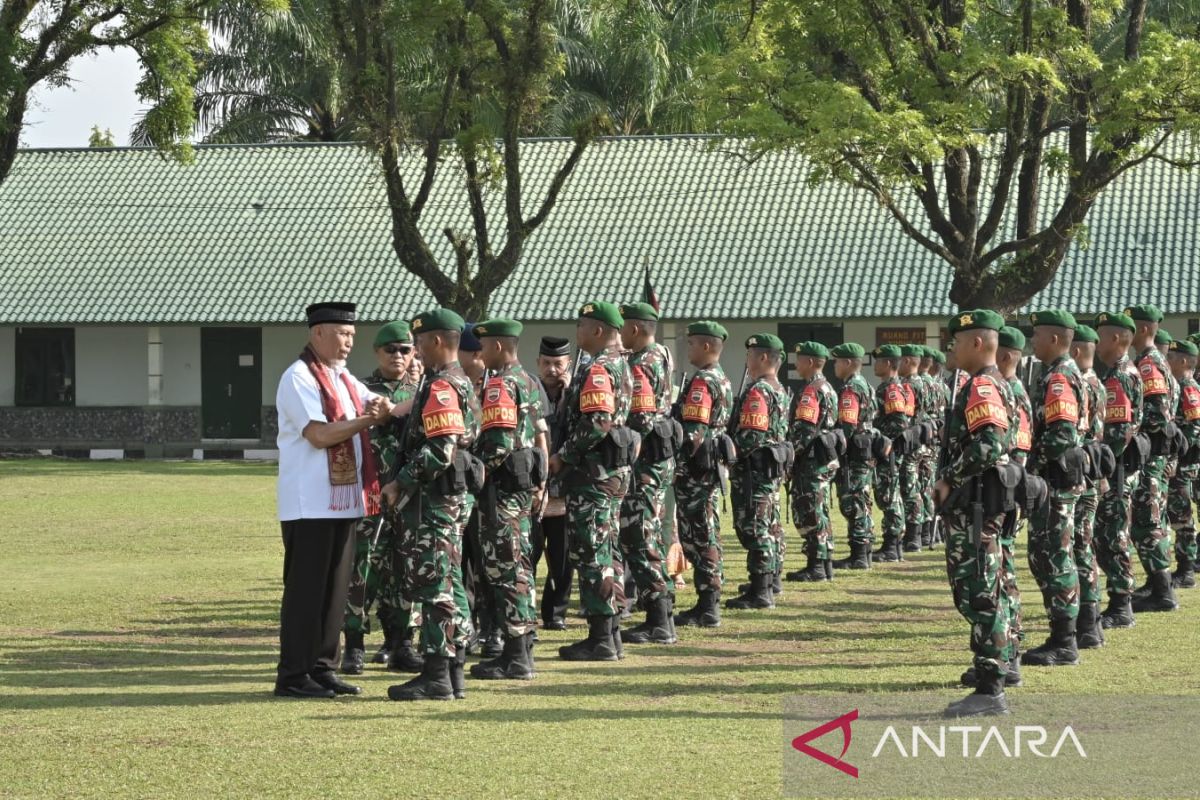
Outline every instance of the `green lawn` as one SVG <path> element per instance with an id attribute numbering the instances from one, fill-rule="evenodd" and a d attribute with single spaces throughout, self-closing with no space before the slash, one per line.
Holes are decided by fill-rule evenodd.
<path id="1" fill-rule="evenodd" d="M 781 698 L 791 693 L 943 690 L 946 702 L 963 694 L 956 679 L 968 661 L 966 625 L 950 606 L 940 550 L 810 589 L 789 584 L 778 608 L 768 612 L 728 612 L 719 631 L 683 631 L 679 647 L 634 648 L 620 664 L 566 664 L 552 657 L 556 647 L 582 635 L 582 619 L 565 633 L 542 633 L 538 679 L 528 684 L 470 682 L 463 703 L 396 704 L 386 701 L 386 687 L 397 679 L 376 667 L 363 677 L 361 698 L 314 703 L 272 699 L 282 547 L 274 514 L 274 468 L 262 465 L 169 463 L 82 464 L 48 460 L 0 462 L 0 796 L 12 798 L 127 796 L 150 797 L 557 797 L 767 797 L 781 794 Z M 1107 649 L 1086 654 L 1079 668 L 1027 671 L 1025 693 L 1200 693 L 1195 592 L 1182 594 L 1185 608 L 1171 615 L 1144 615 L 1135 629 L 1112 634 Z M 1041 640 L 1046 625 L 1020 557 L 1032 643 Z M 744 555 L 726 523 L 727 577 L 732 584 L 744 578 Z M 790 567 L 800 560 L 798 542 L 792 540 Z M 690 589 L 679 598 L 682 607 L 695 599 Z"/>

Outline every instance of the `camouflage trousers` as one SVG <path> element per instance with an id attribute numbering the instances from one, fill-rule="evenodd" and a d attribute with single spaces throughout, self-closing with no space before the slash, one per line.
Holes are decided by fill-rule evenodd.
<path id="1" fill-rule="evenodd" d="M 734 526 L 739 542 L 747 551 L 747 569 L 750 574 L 774 574 L 781 566 L 780 542 L 783 538 L 783 527 L 781 523 L 778 480 L 765 481 L 747 476 L 743 470 L 735 468 L 731 476 L 731 494 Z"/>
<path id="2" fill-rule="evenodd" d="M 566 525 L 571 559 L 579 571 L 581 605 L 586 616 L 616 616 L 624 602 L 623 580 L 624 572 L 618 549 L 620 505 L 630 485 L 630 472 L 627 467 L 608 478 L 585 483 L 569 483 L 566 487 Z"/>
<path id="3" fill-rule="evenodd" d="M 395 607 L 396 590 L 394 584 L 396 579 L 395 568 L 397 564 L 394 527 L 390 518 L 385 520 L 376 541 L 371 544 L 380 516 L 359 519 L 355 533 L 355 551 L 344 621 L 344 632 L 351 634 L 367 634 L 371 633 L 370 614 L 372 606 L 376 606 L 380 624 L 385 633 L 399 632 L 408 627 L 408 615 Z"/>
<path id="4" fill-rule="evenodd" d="M 468 600 L 462 576 L 462 543 L 464 530 L 469 513 L 466 495 L 446 496 L 422 488 L 421 494 L 409 503 L 418 505 L 413 515 L 412 568 L 409 582 L 414 603 L 420 607 L 421 621 L 421 646 L 424 654 L 453 657 L 458 647 L 464 647 L 473 630 Z"/>
<path id="5" fill-rule="evenodd" d="M 1167 517 L 1170 525 L 1176 536 L 1175 551 L 1191 562 L 1195 562 L 1197 555 L 1197 541 L 1193 509 L 1193 500 L 1197 481 L 1195 467 L 1182 467 L 1170 479 L 1168 486 Z"/>
<path id="6" fill-rule="evenodd" d="M 984 517 L 979 547 L 972 545 L 970 509 L 950 509 L 943 513 L 946 532 L 946 566 L 955 606 L 971 626 L 970 644 L 977 673 L 1000 676 L 1006 674 L 1007 662 L 1013 658 L 1018 637 L 1010 624 L 1014 616 L 1003 576 L 1003 555 L 1001 535 L 1005 519 L 1005 514 Z"/>
<path id="7" fill-rule="evenodd" d="M 1093 486 L 1089 485 L 1080 496 L 1075 508 L 1074 555 L 1079 583 L 1079 603 L 1097 603 L 1101 601 L 1100 572 L 1094 546 L 1096 517 L 1099 498 L 1098 490 Z"/>
<path id="8" fill-rule="evenodd" d="M 1135 473 L 1126 477 L 1123 490 L 1115 480 L 1109 482 L 1107 490 L 1100 496 L 1096 514 L 1095 534 L 1093 544 L 1097 561 L 1106 578 L 1106 591 L 1108 595 L 1127 595 L 1132 593 L 1134 586 L 1131 557 L 1130 525 L 1131 515 L 1131 493 L 1139 479 Z"/>
<path id="9" fill-rule="evenodd" d="M 1140 479 L 1132 497 L 1131 539 L 1144 570 L 1148 573 L 1169 569 L 1170 565 L 1171 546 L 1169 529 L 1163 525 L 1166 500 L 1165 457 L 1156 456 L 1150 458 L 1139 473 Z"/>
<path id="10" fill-rule="evenodd" d="M 923 523 L 934 521 L 936 514 L 933 501 L 933 488 L 936 482 L 937 455 L 931 447 L 922 447 L 918 454 L 918 480 L 922 509 L 921 518 Z"/>
<path id="11" fill-rule="evenodd" d="M 922 454 L 927 448 L 923 447 L 918 451 L 899 458 L 901 501 L 903 505 L 905 526 L 920 526 L 925 520 L 925 502 L 922 496 L 923 488 L 920 465 Z"/>
<path id="12" fill-rule="evenodd" d="M 622 501 L 620 520 L 620 550 L 626 569 L 631 572 L 637 587 L 638 603 L 644 607 L 647 602 L 674 596 L 674 583 L 667 573 L 666 560 L 669 544 L 664 537 L 664 521 L 666 493 L 674 472 L 674 465 L 670 459 L 656 464 L 645 464 L 640 462 L 634 466 L 629 491 Z"/>
<path id="13" fill-rule="evenodd" d="M 1050 489 L 1047 502 L 1031 515 L 1029 527 L 1029 563 L 1031 571 L 1042 593 L 1043 603 L 1051 619 L 1076 619 L 1079 608 L 1079 581 L 1074 552 L 1074 530 L 1075 508 L 1082 489 L 1077 487 L 1069 489 Z"/>
<path id="14" fill-rule="evenodd" d="M 532 506 L 532 495 L 530 491 L 510 492 L 496 488 L 493 496 L 478 503 L 480 515 L 480 541 L 487 589 L 492 593 L 492 605 L 508 637 L 522 636 L 536 629 L 536 593 L 530 556 L 532 547 L 530 514 Z M 494 511 L 487 507 L 494 502 Z"/>
<path id="15" fill-rule="evenodd" d="M 851 545 L 864 543 L 869 544 L 873 541 L 873 521 L 871 491 L 873 480 L 873 465 L 869 462 L 853 461 L 847 463 L 838 471 L 836 481 L 839 510 L 847 524 L 848 541 Z"/>
<path id="16" fill-rule="evenodd" d="M 715 475 L 707 475 L 700 479 L 692 477 L 685 468 L 676 472 L 674 484 L 677 511 L 676 515 L 680 544 L 685 556 L 693 565 L 693 584 L 697 592 L 720 591 L 723 579 L 723 552 L 720 540 L 720 516 L 718 506 L 718 496 L 722 488 L 712 479 L 721 480 Z"/>
<path id="17" fill-rule="evenodd" d="M 1023 621 L 1021 599 L 1016 570 L 1015 545 L 1020 529 L 1025 521 L 1018 511 L 1008 513 L 1005 517 L 1000 539 L 1001 549 L 1001 575 L 1002 589 L 1008 597 L 1009 619 L 1010 630 L 1018 643 L 1024 640 Z"/>
<path id="18" fill-rule="evenodd" d="M 885 536 L 899 536 L 904 533 L 905 521 L 905 510 L 901 499 L 900 458 L 896 457 L 889 460 L 880 460 L 875 467 L 874 497 L 883 514 L 882 531 Z"/>
<path id="19" fill-rule="evenodd" d="M 793 521 L 804 542 L 805 555 L 822 561 L 833 557 L 833 533 L 829 510 L 830 504 L 830 490 L 833 474 L 825 469 L 808 471 L 802 468 L 794 475 L 791 485 L 791 497 Z"/>

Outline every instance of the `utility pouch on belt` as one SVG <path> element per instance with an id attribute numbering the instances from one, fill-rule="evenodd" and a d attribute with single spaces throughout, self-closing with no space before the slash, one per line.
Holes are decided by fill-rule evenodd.
<path id="1" fill-rule="evenodd" d="M 846 453 L 849 459 L 855 461 L 866 461 L 871 459 L 873 455 L 873 449 L 876 438 L 870 431 L 861 431 L 850 437 L 847 443 Z"/>
<path id="2" fill-rule="evenodd" d="M 546 465 L 544 456 L 540 448 L 526 448 L 510 452 L 497 474 L 498 485 L 506 491 L 513 492 L 528 491 L 542 483 L 546 477 L 539 477 L 539 467 L 544 474 Z"/>
<path id="3" fill-rule="evenodd" d="M 1088 470 L 1088 456 L 1083 447 L 1073 447 L 1065 452 L 1057 459 L 1048 463 L 1045 478 L 1050 487 L 1059 490 L 1070 489 L 1083 483 Z"/>
<path id="4" fill-rule="evenodd" d="M 663 417 L 654 422 L 650 432 L 643 439 L 639 459 L 645 463 L 658 463 L 676 457 L 682 449 L 684 434 L 683 427 L 676 419 L 669 417 Z"/>
<path id="5" fill-rule="evenodd" d="M 1109 478 L 1116 471 L 1116 458 L 1111 448 L 1105 443 L 1098 441 L 1091 441 L 1082 446 L 1088 457 L 1088 466 L 1085 476 L 1091 483 L 1097 483 L 1101 480 Z"/>
<path id="6" fill-rule="evenodd" d="M 1151 444 L 1150 437 L 1145 433 L 1139 433 L 1130 440 L 1123 454 L 1123 461 L 1126 472 L 1135 472 L 1141 470 L 1151 456 Z"/>
<path id="7" fill-rule="evenodd" d="M 632 465 L 635 459 L 640 438 L 637 432 L 625 426 L 616 426 L 611 428 L 600 446 L 601 462 L 605 469 L 611 470 Z"/>
<path id="8" fill-rule="evenodd" d="M 790 473 L 794 462 L 794 449 L 788 441 L 760 447 L 752 451 L 749 458 L 751 467 L 755 475 L 767 480 L 774 480 L 782 478 Z"/>
<path id="9" fill-rule="evenodd" d="M 476 494 L 483 489 L 485 471 L 483 462 L 465 449 L 459 448 L 455 452 L 451 465 L 439 475 L 435 482 L 435 488 L 444 495 L 453 495 L 465 492 Z"/>

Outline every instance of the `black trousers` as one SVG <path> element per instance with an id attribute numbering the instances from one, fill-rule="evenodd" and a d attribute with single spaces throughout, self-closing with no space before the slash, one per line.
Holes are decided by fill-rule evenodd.
<path id="1" fill-rule="evenodd" d="M 277 685 L 292 685 L 303 683 L 307 676 L 335 671 L 337 665 L 338 648 L 354 557 L 356 519 L 303 519 L 281 522 L 285 553 L 283 571 L 284 588 L 280 616 L 280 658 L 277 670 Z"/>
<path id="2" fill-rule="evenodd" d="M 532 524 L 531 561 L 536 576 L 539 562 L 544 551 L 546 556 L 547 578 L 542 594 L 541 611 L 543 621 L 565 620 L 572 586 L 574 571 L 569 558 L 569 550 L 565 525 L 566 517 L 562 516 L 547 517 L 540 521 L 535 519 Z"/>

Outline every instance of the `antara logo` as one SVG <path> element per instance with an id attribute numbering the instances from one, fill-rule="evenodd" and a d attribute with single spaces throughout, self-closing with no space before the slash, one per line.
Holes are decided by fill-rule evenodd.
<path id="1" fill-rule="evenodd" d="M 859 713 L 857 708 L 850 712 L 810 730 L 792 740 L 792 747 L 801 752 L 854 778 L 858 778 L 858 768 L 842 760 L 849 748 L 852 737 L 851 723 L 858 719 Z M 836 758 L 826 753 L 811 747 L 808 743 L 823 736 L 832 731 L 839 729 L 843 732 L 843 746 L 840 754 Z"/>

